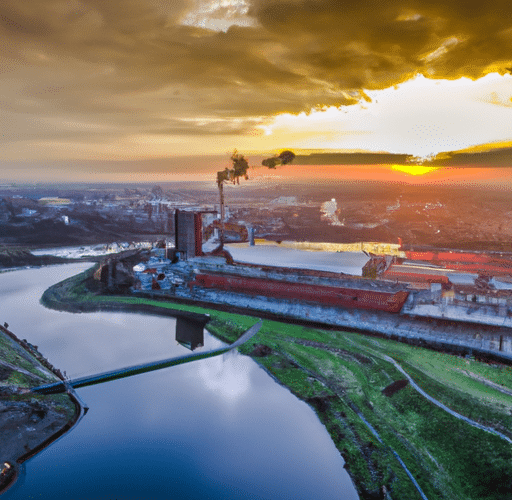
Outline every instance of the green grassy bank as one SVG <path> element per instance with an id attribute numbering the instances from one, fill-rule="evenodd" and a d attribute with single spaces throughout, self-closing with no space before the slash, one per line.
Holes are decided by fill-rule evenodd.
<path id="1" fill-rule="evenodd" d="M 37 357 L 31 354 L 24 349 L 6 333 L 0 330 L 0 399 L 8 399 L 12 402 L 42 403 L 50 400 L 48 397 L 28 392 L 29 388 L 46 383 L 51 383 L 60 380 Z M 68 420 L 74 418 L 76 409 L 74 404 L 69 398 L 67 394 L 62 394 L 51 397 L 51 403 Z"/>
<path id="2" fill-rule="evenodd" d="M 502 500 L 512 498 L 512 446 L 503 439 L 461 421 L 430 402 L 404 381 L 404 376 L 384 356 L 389 356 L 399 363 L 423 390 L 456 412 L 512 437 L 512 369 L 508 366 L 487 364 L 425 349 L 344 331 L 327 331 L 274 321 L 265 320 L 259 333 L 239 349 L 244 354 L 251 356 L 277 380 L 299 398 L 311 405 L 325 426 L 346 462 L 346 466 L 362 498 L 421 499 L 420 495 L 394 455 L 392 449 L 400 456 L 428 499 L 455 499 Z M 82 311 L 120 307 L 130 310 L 151 306 L 154 313 L 172 313 L 173 309 L 211 315 L 207 328 L 212 334 L 227 342 L 233 342 L 249 327 L 256 322 L 256 318 L 197 306 L 153 299 L 127 296 L 102 296 L 94 287 L 90 270 L 50 288 L 43 296 L 42 301 L 46 306 L 68 310 Z M 363 421 L 368 422 L 380 436 L 380 442 Z"/>
<path id="3" fill-rule="evenodd" d="M 54 382 L 59 380 L 49 364 L 34 347 L 16 339 L 6 328 L 0 326 L 0 495 L 14 484 L 19 474 L 19 465 L 45 448 L 67 431 L 75 424 L 81 413 L 79 403 L 71 396 L 67 394 L 44 395 L 31 393 L 30 388 L 46 383 Z"/>

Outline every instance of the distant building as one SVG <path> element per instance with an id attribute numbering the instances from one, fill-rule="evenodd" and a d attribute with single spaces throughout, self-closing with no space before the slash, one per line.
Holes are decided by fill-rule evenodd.
<path id="1" fill-rule="evenodd" d="M 273 202 L 270 202 L 274 204 L 285 205 L 296 205 L 297 203 L 297 197 L 293 196 L 281 196 L 271 201 Z"/>
<path id="2" fill-rule="evenodd" d="M 422 284 L 439 283 L 444 284 L 447 289 L 450 285 L 450 275 L 459 274 L 447 269 L 427 264 L 417 263 L 419 264 L 409 263 L 404 263 L 402 264 L 392 264 L 383 274 L 384 279 L 416 284 Z"/>
<path id="3" fill-rule="evenodd" d="M 72 203 L 70 199 L 61 198 L 57 197 L 43 197 L 38 200 L 38 203 L 45 206 L 59 206 L 68 205 Z"/>
<path id="4" fill-rule="evenodd" d="M 39 212 L 36 210 L 31 209 L 24 207 L 22 209 L 21 216 L 24 217 L 31 217 L 37 214 Z"/>

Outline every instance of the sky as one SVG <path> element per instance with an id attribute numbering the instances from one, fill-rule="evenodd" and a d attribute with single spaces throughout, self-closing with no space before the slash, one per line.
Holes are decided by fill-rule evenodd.
<path id="1" fill-rule="evenodd" d="M 196 171 L 203 177 L 229 164 L 229 153 L 235 149 L 257 159 L 289 148 L 299 154 L 331 152 L 380 152 L 415 156 L 418 163 L 449 151 L 487 151 L 512 147 L 512 3 L 502 0 L 402 0 L 350 2 L 339 0 L 2 0 L 0 7 L 0 121 L 0 180 L 134 181 L 186 179 Z M 346 167 L 333 172 L 350 172 Z"/>

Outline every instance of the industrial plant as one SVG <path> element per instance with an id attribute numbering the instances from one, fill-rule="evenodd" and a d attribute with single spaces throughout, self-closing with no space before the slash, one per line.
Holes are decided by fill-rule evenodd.
<path id="1" fill-rule="evenodd" d="M 96 278 L 104 283 L 105 289 L 119 292 L 121 288 L 132 294 L 208 305 L 262 316 L 370 331 L 393 337 L 464 346 L 506 356 L 512 356 L 512 261 L 502 254 L 485 252 L 473 253 L 458 251 L 421 251 L 409 248 L 400 241 L 396 244 L 373 242 L 350 244 L 316 243 L 286 241 L 278 242 L 256 238 L 252 227 L 220 220 L 215 211 L 176 210 L 174 215 L 175 245 L 163 245 L 145 253 L 131 252 L 128 264 L 122 256 L 108 258 L 96 272 Z"/>

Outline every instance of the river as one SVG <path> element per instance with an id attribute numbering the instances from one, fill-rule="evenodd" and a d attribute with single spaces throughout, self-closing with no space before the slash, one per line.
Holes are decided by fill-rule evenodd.
<path id="1" fill-rule="evenodd" d="M 277 383 L 250 358 L 233 351 L 225 355 L 76 390 L 91 409 L 77 426 L 48 448 L 25 463 L 19 481 L 2 496 L 2 500 L 26 499 L 121 500 L 192 500 L 321 499 L 356 500 L 358 496 L 343 465 L 343 460 L 326 431 L 311 408 Z M 8 321 L 11 332 L 35 345 L 56 366 L 73 378 L 144 362 L 183 355 L 189 352 L 174 340 L 174 319 L 131 313 L 99 313 L 73 314 L 49 310 L 39 304 L 40 296 L 50 285 L 86 269 L 90 264 L 79 263 L 0 273 L 0 322 Z M 219 347 L 223 343 L 206 333 L 204 350 Z"/>

